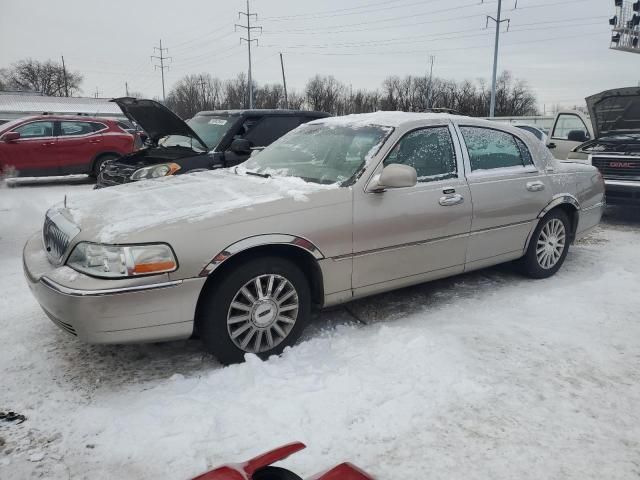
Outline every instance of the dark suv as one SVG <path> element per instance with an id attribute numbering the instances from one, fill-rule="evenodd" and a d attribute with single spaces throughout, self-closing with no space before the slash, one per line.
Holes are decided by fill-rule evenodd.
<path id="1" fill-rule="evenodd" d="M 256 150 L 267 146 L 287 132 L 308 121 L 329 116 L 325 113 L 320 112 L 285 110 L 233 110 L 200 112 L 185 122 L 163 105 L 152 100 L 139 100 L 131 98 L 122 98 L 112 100 L 118 104 L 128 118 L 141 127 L 148 134 L 147 147 L 134 153 L 106 163 L 99 174 L 95 188 L 99 188 L 146 179 L 210 169 L 233 166 L 243 162 Z"/>

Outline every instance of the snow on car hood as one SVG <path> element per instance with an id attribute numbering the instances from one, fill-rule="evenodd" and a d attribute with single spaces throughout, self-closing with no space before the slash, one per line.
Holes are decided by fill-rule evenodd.
<path id="1" fill-rule="evenodd" d="M 596 138 L 615 133 L 625 133 L 640 132 L 640 87 L 628 87 L 608 90 L 586 98 L 587 105 Z"/>
<path id="2" fill-rule="evenodd" d="M 258 206 L 284 199 L 291 199 L 286 208 L 296 210 L 295 204 L 299 203 L 298 209 L 308 208 L 305 204 L 313 193 L 340 188 L 336 185 L 324 185 L 309 183 L 299 178 L 287 177 L 262 178 L 236 173 L 231 170 L 225 169 L 137 182 L 67 197 L 66 209 L 60 204 L 55 207 L 62 210 L 66 217 L 80 227 L 85 240 L 109 243 L 126 242 L 128 234 L 155 227 L 183 222 L 196 222 L 225 215 L 242 209 L 255 211 L 255 217 L 261 214 Z M 229 223 L 235 220 L 235 216 L 229 215 Z"/>

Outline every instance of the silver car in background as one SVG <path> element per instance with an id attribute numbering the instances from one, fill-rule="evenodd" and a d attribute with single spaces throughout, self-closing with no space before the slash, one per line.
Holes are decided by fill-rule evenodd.
<path id="1" fill-rule="evenodd" d="M 461 116 L 392 112 L 380 112 L 317 120 L 296 129 L 238 167 L 131 184 L 71 197 L 48 211 L 42 232 L 35 234 L 24 247 L 24 267 L 29 286 L 47 315 L 62 329 L 90 343 L 114 343 L 171 340 L 199 335 L 208 349 L 225 363 L 242 361 L 246 352 L 266 357 L 295 342 L 309 320 L 311 308 L 323 308 L 381 292 L 516 260 L 524 273 L 536 279 L 552 276 L 564 262 L 570 244 L 599 223 L 604 205 L 604 185 L 600 173 L 591 165 L 558 163 L 542 143 L 519 128 Z"/>

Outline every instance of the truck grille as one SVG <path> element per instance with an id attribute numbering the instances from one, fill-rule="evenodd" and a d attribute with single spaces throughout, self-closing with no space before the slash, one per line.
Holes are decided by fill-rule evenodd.
<path id="1" fill-rule="evenodd" d="M 605 178 L 613 178 L 636 179 L 640 180 L 640 157 L 618 156 L 592 156 L 592 165 L 599 169 L 602 174 Z"/>
<path id="2" fill-rule="evenodd" d="M 74 237 L 78 234 L 80 230 L 76 225 L 69 221 L 58 211 L 50 211 L 46 213 L 43 229 L 43 243 L 50 261 L 55 264 L 59 264 L 67 250 L 70 243 Z"/>

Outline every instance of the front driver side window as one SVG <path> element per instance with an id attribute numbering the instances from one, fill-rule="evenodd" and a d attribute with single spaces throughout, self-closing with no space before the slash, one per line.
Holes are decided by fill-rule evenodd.
<path id="1" fill-rule="evenodd" d="M 14 131 L 20 133 L 21 137 L 25 139 L 33 138 L 52 137 L 53 135 L 53 122 L 49 121 L 37 121 L 39 122 L 34 122 L 23 125 L 14 129 Z"/>
<path id="2" fill-rule="evenodd" d="M 456 159 L 452 140 L 448 127 L 433 127 L 413 131 L 405 135 L 396 145 L 384 161 L 384 165 L 395 164 L 402 164 L 411 166 L 416 169 L 418 182 L 425 182 L 441 180 L 457 177 L 457 170 Z"/>

